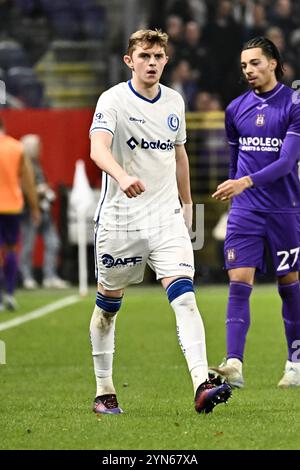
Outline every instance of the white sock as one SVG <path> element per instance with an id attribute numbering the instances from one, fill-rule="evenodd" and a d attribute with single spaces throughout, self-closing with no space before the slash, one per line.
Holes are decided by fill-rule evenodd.
<path id="1" fill-rule="evenodd" d="M 90 334 L 92 346 L 92 351 L 96 381 L 96 396 L 107 394 L 116 394 L 112 378 L 112 372 L 114 348 L 115 324 L 116 316 L 106 312 L 102 309 L 95 305 L 90 324 Z"/>
<path id="2" fill-rule="evenodd" d="M 292 367 L 300 373 L 300 363 L 298 362 L 294 362 L 287 360 L 286 366 L 287 365 Z"/>
<path id="3" fill-rule="evenodd" d="M 193 383 L 194 391 L 196 391 L 199 385 L 205 381 L 208 377 L 208 370 L 205 339 L 205 333 L 202 319 L 197 306 L 194 293 L 192 292 L 186 292 L 172 301 L 171 305 L 175 313 L 176 319 L 178 340 L 186 359 Z"/>
<path id="4" fill-rule="evenodd" d="M 242 368 L 243 364 L 239 359 L 235 358 L 228 358 L 226 362 L 227 365 L 232 366 L 241 374 L 242 374 Z"/>

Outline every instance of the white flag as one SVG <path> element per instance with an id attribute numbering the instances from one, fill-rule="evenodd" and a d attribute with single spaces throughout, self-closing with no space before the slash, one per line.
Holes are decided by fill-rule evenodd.
<path id="1" fill-rule="evenodd" d="M 93 192 L 91 188 L 86 174 L 84 161 L 78 160 L 76 164 L 73 186 L 70 197 L 70 205 L 73 211 L 75 212 L 77 221 L 78 256 L 79 280 L 79 293 L 83 296 L 87 295 L 88 291 L 88 279 L 87 256 L 87 215 L 89 210 L 94 202 Z"/>
<path id="2" fill-rule="evenodd" d="M 90 186 L 86 173 L 85 168 L 85 164 L 83 160 L 77 160 L 75 169 L 75 173 L 73 182 L 73 186 L 70 197 L 70 203 L 72 210 L 79 214 L 86 214 L 88 210 L 94 202 L 93 192 Z"/>

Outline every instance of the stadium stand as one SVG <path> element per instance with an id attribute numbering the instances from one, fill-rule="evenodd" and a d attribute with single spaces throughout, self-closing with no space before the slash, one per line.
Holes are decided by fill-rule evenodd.
<path id="1" fill-rule="evenodd" d="M 210 201 L 210 194 L 216 183 L 226 177 L 228 152 L 225 142 L 222 117 L 215 119 L 214 114 L 204 114 L 202 119 L 198 113 L 222 111 L 230 101 L 244 90 L 245 86 L 240 79 L 239 50 L 242 43 L 255 35 L 268 35 L 281 51 L 286 68 L 285 84 L 290 85 L 300 76 L 300 2 L 293 0 L 150 0 L 143 2 L 114 0 L 0 0 L 0 80 L 4 80 L 7 86 L 6 107 L 47 106 L 51 108 L 94 108 L 97 98 L 102 91 L 120 80 L 129 78 L 120 60 L 126 46 L 124 39 L 130 28 L 149 27 L 160 27 L 167 31 L 170 38 L 169 59 L 163 83 L 175 87 L 186 95 L 187 122 L 188 134 L 188 149 L 191 160 L 193 190 L 196 201 L 205 201 L 208 207 L 206 225 L 207 232 L 205 253 L 212 259 L 213 242 L 208 235 L 220 216 L 218 206 Z M 33 73 L 19 71 L 32 67 Z"/>
<path id="2" fill-rule="evenodd" d="M 33 108 L 37 108 L 46 107 L 46 104 L 44 100 L 43 89 L 43 85 L 38 79 L 35 73 L 32 68 L 28 67 L 15 66 L 10 68 L 7 72 L 6 79 L 7 91 L 16 97 L 23 103 L 25 107 Z"/>

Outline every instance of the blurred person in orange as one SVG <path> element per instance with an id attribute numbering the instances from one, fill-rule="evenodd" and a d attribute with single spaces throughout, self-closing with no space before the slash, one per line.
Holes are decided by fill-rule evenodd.
<path id="1" fill-rule="evenodd" d="M 35 187 L 33 170 L 23 151 L 23 145 L 17 140 L 5 133 L 3 122 L 0 117 L 0 311 L 6 309 L 11 311 L 16 310 L 17 304 L 14 294 L 17 282 L 18 266 L 17 245 L 19 240 L 21 216 L 24 204 L 23 190 L 29 202 L 31 216 L 35 224 L 38 224 L 40 219 L 40 212 L 38 206 L 38 200 Z M 1 296 L 5 291 L 5 296 Z"/>

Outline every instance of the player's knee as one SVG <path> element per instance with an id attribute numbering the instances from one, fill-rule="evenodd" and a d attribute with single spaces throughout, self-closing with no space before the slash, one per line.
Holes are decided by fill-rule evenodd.
<path id="1" fill-rule="evenodd" d="M 166 290 L 170 304 L 176 300 L 176 303 L 189 304 L 195 301 L 193 283 L 192 279 L 183 277 L 185 278 L 179 278 L 170 283 Z"/>
<path id="2" fill-rule="evenodd" d="M 284 285 L 293 283 L 298 281 L 299 279 L 299 273 L 297 272 L 290 272 L 283 276 L 278 277 L 278 284 L 280 285 Z"/>
<path id="3" fill-rule="evenodd" d="M 299 295 L 300 297 L 299 281 L 297 278 L 295 279 L 292 278 L 289 283 L 285 282 L 286 283 L 279 283 L 278 286 L 278 290 L 279 294 L 283 301 L 289 301 L 293 303 L 294 305 L 294 310 L 298 312 L 299 310 Z"/>
<path id="4" fill-rule="evenodd" d="M 250 283 L 237 281 L 231 281 L 230 284 L 229 293 L 229 297 L 242 300 L 248 300 L 252 292 L 253 287 Z"/>
<path id="5" fill-rule="evenodd" d="M 254 268 L 236 268 L 228 271 L 228 274 L 230 282 L 243 283 L 247 284 L 252 286 L 254 282 L 255 270 Z"/>
<path id="6" fill-rule="evenodd" d="M 122 297 L 110 297 L 100 293 L 101 292 L 97 292 L 96 301 L 96 305 L 102 312 L 104 316 L 108 318 L 111 317 L 115 316 L 119 310 L 120 310 L 122 301 Z"/>
<path id="7" fill-rule="evenodd" d="M 108 333 L 114 326 L 116 315 L 120 308 L 121 307 L 122 297 L 109 297 L 97 292 L 96 303 L 94 311 L 91 319 L 90 326 L 90 332 L 100 330 L 104 334 Z"/>

